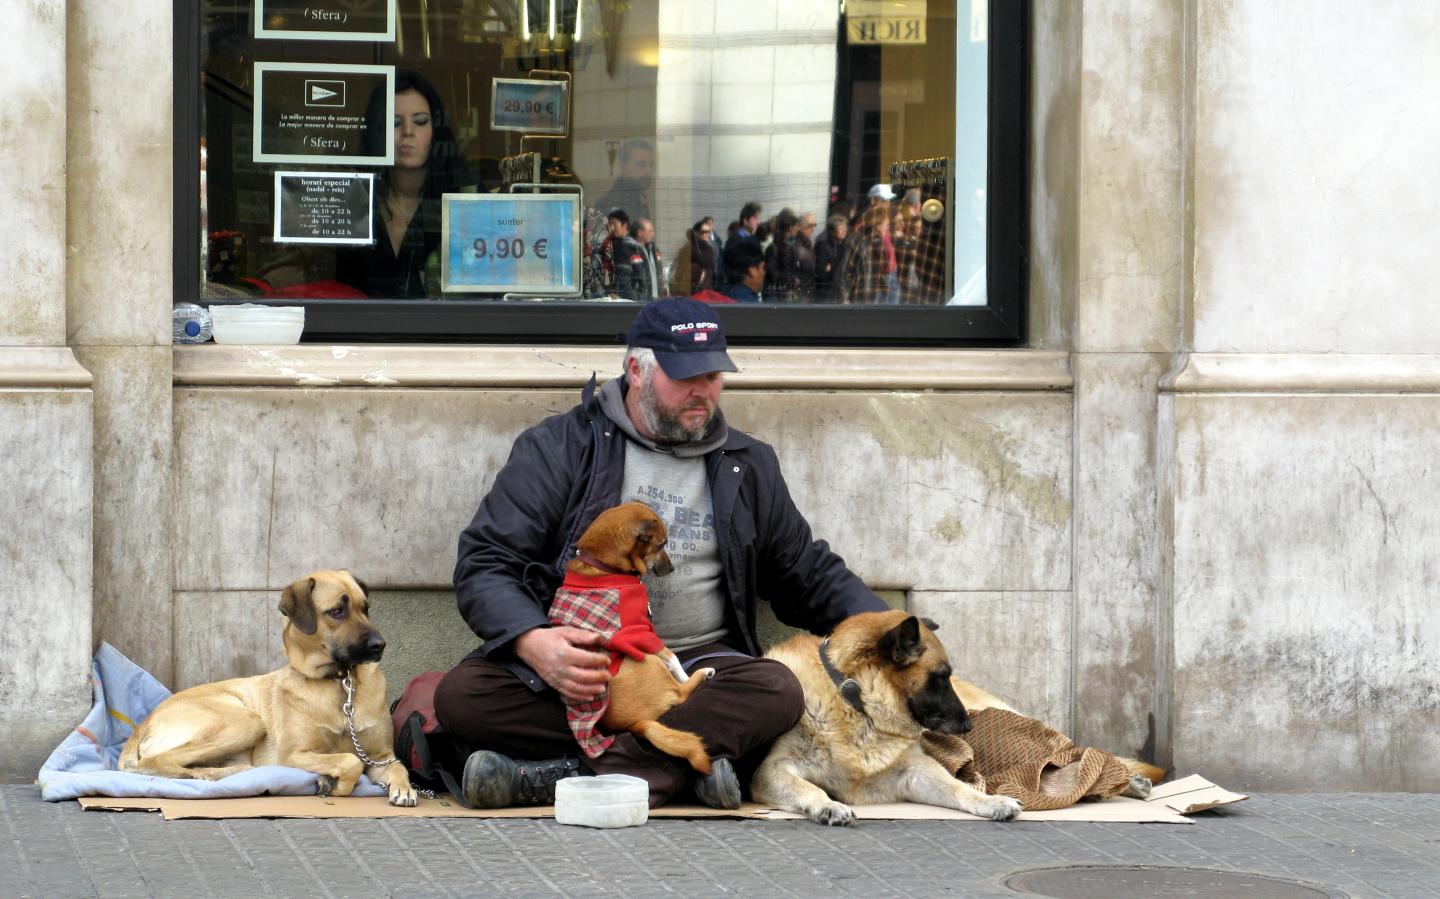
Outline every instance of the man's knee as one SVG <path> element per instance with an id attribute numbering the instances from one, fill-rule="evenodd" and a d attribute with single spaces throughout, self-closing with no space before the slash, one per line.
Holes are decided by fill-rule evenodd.
<path id="1" fill-rule="evenodd" d="M 777 725 L 784 725 L 777 730 L 777 735 L 791 729 L 799 720 L 804 711 L 804 695 L 802 686 L 792 671 L 782 663 L 771 659 L 761 659 L 756 662 L 756 674 L 763 682 L 764 688 L 772 699 L 774 712 L 773 719 Z"/>

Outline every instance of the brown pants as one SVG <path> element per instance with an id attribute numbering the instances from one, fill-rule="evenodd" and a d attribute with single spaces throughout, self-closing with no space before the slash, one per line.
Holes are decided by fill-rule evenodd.
<path id="1" fill-rule="evenodd" d="M 435 693 L 435 712 L 442 726 L 473 750 L 487 749 L 515 759 L 542 760 L 567 756 L 580 757 L 583 765 L 595 774 L 627 774 L 643 778 L 650 784 L 650 806 L 659 806 L 686 787 L 696 775 L 687 763 L 659 752 L 647 742 L 627 733 L 618 735 L 611 747 L 596 759 L 584 757 L 568 724 L 563 699 L 551 688 L 536 693 L 506 668 L 485 659 L 466 659 L 444 677 Z M 744 785 L 774 740 L 795 725 L 803 711 L 803 691 L 793 674 L 781 662 L 728 655 L 702 659 L 693 667 L 714 667 L 717 675 L 697 689 L 688 700 L 658 718 L 665 725 L 701 736 L 711 756 L 731 759 Z M 682 662 L 712 653 L 731 651 L 723 645 L 711 644 L 677 653 Z"/>

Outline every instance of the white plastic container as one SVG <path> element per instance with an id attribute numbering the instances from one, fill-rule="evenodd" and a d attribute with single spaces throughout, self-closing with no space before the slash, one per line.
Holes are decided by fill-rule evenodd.
<path id="1" fill-rule="evenodd" d="M 282 345 L 298 344 L 303 331 L 305 318 L 305 307 L 280 307 L 246 303 L 238 305 L 213 305 L 209 308 L 214 342 L 221 344 Z"/>
<path id="2" fill-rule="evenodd" d="M 555 814 L 557 823 L 602 828 L 618 828 L 644 824 L 648 819 L 648 802 L 649 788 L 646 780 L 628 775 L 613 774 L 590 777 L 571 777 L 556 782 Z"/>

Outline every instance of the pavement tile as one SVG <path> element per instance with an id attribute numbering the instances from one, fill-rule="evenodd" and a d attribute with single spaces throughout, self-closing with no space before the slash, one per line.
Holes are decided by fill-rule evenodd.
<path id="1" fill-rule="evenodd" d="M 164 821 L 157 814 L 84 812 L 74 803 L 44 804 L 34 786 L 0 785 L 0 897 L 130 896 L 527 897 L 765 896 L 1015 896 L 1002 881 L 1020 870 L 1066 865 L 1145 864 L 1243 871 L 1319 884 L 1359 897 L 1440 896 L 1440 795 L 1260 795 L 1239 806 L 1198 816 L 1192 826 L 1159 825 L 869 821 L 853 828 L 825 828 L 799 821 L 656 820 L 639 829 L 603 830 L 564 827 L 551 820 L 445 819 Z"/>

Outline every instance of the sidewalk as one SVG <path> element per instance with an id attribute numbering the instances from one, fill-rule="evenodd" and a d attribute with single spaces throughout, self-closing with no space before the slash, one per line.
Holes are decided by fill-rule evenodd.
<path id="1" fill-rule="evenodd" d="M 1069 865 L 1184 866 L 1261 874 L 1321 887 L 1320 894 L 1371 897 L 1440 896 L 1440 794 L 1257 795 L 1240 804 L 1197 815 L 1193 826 L 916 821 L 863 823 L 856 828 L 823 828 L 805 821 L 655 820 L 639 828 L 600 831 L 556 825 L 552 820 L 423 819 L 166 821 L 154 813 L 83 812 L 76 803 L 45 804 L 34 786 L 0 785 L 0 897 L 160 896 L 578 896 L 1019 896 L 1002 884 L 1013 872 Z M 1261 890 L 1246 895 L 1288 895 Z"/>

